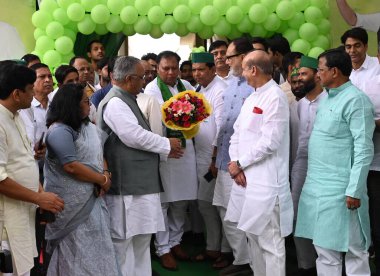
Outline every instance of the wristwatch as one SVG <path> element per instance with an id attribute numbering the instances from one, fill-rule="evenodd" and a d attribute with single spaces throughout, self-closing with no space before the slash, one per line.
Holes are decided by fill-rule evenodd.
<path id="1" fill-rule="evenodd" d="M 236 160 L 236 163 L 239 169 L 243 170 L 243 169 L 239 161 L 240 160 Z"/>

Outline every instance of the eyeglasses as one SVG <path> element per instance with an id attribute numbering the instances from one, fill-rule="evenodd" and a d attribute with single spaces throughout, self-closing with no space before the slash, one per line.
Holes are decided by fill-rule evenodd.
<path id="1" fill-rule="evenodd" d="M 140 79 L 141 80 L 145 80 L 146 75 L 145 77 L 145 75 L 141 76 L 136 74 L 132 74 L 129 76 L 134 77 L 136 77 Z"/>
<path id="2" fill-rule="evenodd" d="M 229 55 L 231 56 L 226 56 L 226 60 L 228 60 L 234 57 L 242 55 L 244 53 L 236 53 L 238 54 Z"/>

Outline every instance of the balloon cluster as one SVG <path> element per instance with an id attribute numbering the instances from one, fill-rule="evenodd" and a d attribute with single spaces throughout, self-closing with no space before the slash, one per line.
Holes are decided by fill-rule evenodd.
<path id="1" fill-rule="evenodd" d="M 34 53 L 40 56 L 44 62 L 54 67 L 63 62 L 67 62 L 72 55 L 77 31 L 86 35 L 94 32 L 100 35 L 123 32 L 126 36 L 137 34 L 149 34 L 154 38 L 160 38 L 164 33 L 169 34 L 175 33 L 180 36 L 184 36 L 190 33 L 197 33 L 201 38 L 206 39 L 214 35 L 222 36 L 232 39 L 245 35 L 268 37 L 275 33 L 282 33 L 289 41 L 292 51 L 298 51 L 311 56 L 315 56 L 330 46 L 328 36 L 331 26 L 328 20 L 329 11 L 328 0 L 41 0 L 40 9 L 33 14 L 32 23 L 36 28 L 34 34 L 36 45 Z"/>

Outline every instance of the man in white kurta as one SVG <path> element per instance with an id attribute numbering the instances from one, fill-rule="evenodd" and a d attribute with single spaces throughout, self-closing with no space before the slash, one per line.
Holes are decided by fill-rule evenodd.
<path id="1" fill-rule="evenodd" d="M 210 104 L 212 108 L 212 114 L 204 121 L 200 125 L 199 131 L 195 138 L 195 147 L 197 167 L 197 174 L 199 183 L 198 194 L 198 202 L 199 210 L 203 218 L 206 228 L 206 251 L 201 259 L 208 257 L 215 260 L 221 252 L 231 252 L 225 237 L 222 244 L 222 224 L 216 206 L 212 206 L 215 186 L 215 178 L 205 179 L 205 175 L 211 174 L 210 165 L 212 161 L 213 149 L 213 143 L 219 130 L 222 118 L 223 100 L 223 91 L 227 85 L 219 78 L 215 74 L 215 67 L 213 54 L 207 53 L 192 53 L 192 64 L 193 76 L 195 80 L 200 86 L 199 93 L 203 94 Z"/>
<path id="2" fill-rule="evenodd" d="M 170 159 L 165 163 L 161 164 L 160 169 L 164 191 L 161 195 L 162 211 L 164 216 L 165 226 L 165 231 L 159 231 L 156 235 L 155 245 L 157 254 L 160 258 L 163 267 L 172 270 L 177 268 L 176 262 L 173 255 L 180 259 L 189 259 L 189 256 L 184 252 L 180 246 L 181 239 L 184 231 L 184 227 L 189 200 L 193 200 L 197 199 L 197 183 L 196 166 L 194 146 L 192 140 L 182 140 L 185 142 L 184 155 L 179 159 Z M 172 52 L 166 51 L 158 54 L 158 77 L 156 78 L 146 86 L 144 93 L 148 95 L 153 95 L 158 101 L 161 106 L 165 100 L 164 90 L 172 95 L 174 95 L 184 90 L 196 90 L 187 81 L 178 79 L 179 71 L 179 56 Z M 165 130 L 166 134 L 169 132 Z"/>
<path id="3" fill-rule="evenodd" d="M 255 90 L 246 100 L 234 125 L 234 133 L 231 138 L 229 152 L 231 159 L 229 166 L 229 171 L 236 184 L 246 188 L 240 205 L 232 193 L 225 219 L 238 222 L 238 228 L 246 232 L 250 249 L 251 266 L 256 276 L 285 276 L 285 237 L 291 233 L 292 229 L 293 211 L 289 183 L 289 109 L 286 96 L 271 77 L 273 66 L 267 53 L 258 50 L 250 53 L 243 59 L 243 75 Z M 230 213 L 230 204 L 242 207 Z"/>

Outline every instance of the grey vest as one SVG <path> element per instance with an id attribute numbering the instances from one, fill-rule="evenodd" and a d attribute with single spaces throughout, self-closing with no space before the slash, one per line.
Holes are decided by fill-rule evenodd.
<path id="1" fill-rule="evenodd" d="M 118 97 L 129 106 L 136 117 L 140 126 L 146 130 L 151 131 L 149 125 L 138 106 L 135 97 L 117 86 L 113 86 L 109 92 L 101 102 L 98 109 L 98 127 L 109 135 L 104 145 L 104 154 L 105 158 L 108 163 L 109 170 L 112 174 L 112 184 L 108 194 L 115 195 L 141 195 L 163 192 L 159 169 L 159 165 L 160 159 L 159 154 L 133 148 L 126 146 L 104 121 L 103 116 L 104 109 L 110 99 L 114 97 Z"/>

